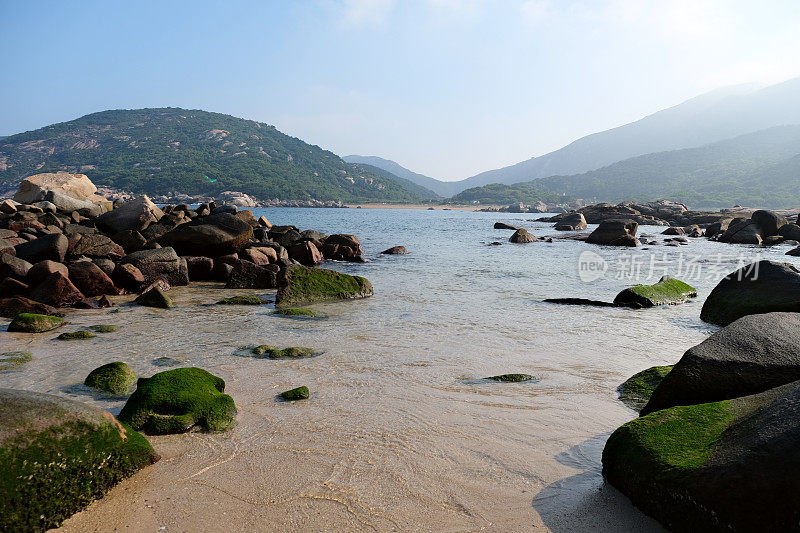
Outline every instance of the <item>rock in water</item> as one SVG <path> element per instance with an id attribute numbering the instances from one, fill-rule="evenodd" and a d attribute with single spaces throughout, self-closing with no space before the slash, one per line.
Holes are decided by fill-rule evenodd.
<path id="1" fill-rule="evenodd" d="M 695 298 L 697 295 L 696 289 L 681 281 L 664 275 L 658 283 L 651 285 L 638 285 L 625 289 L 618 294 L 614 300 L 614 305 L 636 308 L 646 308 L 666 304 L 676 304 L 684 302 L 688 298 Z"/>
<path id="2" fill-rule="evenodd" d="M 746 315 L 781 311 L 788 312 L 800 312 L 800 270 L 791 264 L 764 260 L 749 265 L 734 272 L 722 279 L 709 295 L 702 308 L 700 317 L 703 321 L 724 326 Z"/>
<path id="3" fill-rule="evenodd" d="M 534 376 L 527 374 L 516 373 L 514 374 L 506 374 L 493 376 L 486 378 L 493 381 L 506 382 L 522 382 L 529 381 L 535 379 Z"/>
<path id="4" fill-rule="evenodd" d="M 631 220 L 603 220 L 598 226 L 589 236 L 586 242 L 595 244 L 615 246 L 622 246 L 635 247 L 641 244 L 636 237 L 636 233 L 638 228 L 638 224 Z"/>
<path id="5" fill-rule="evenodd" d="M 28 313 L 19 313 L 8 326 L 8 332 L 17 332 L 36 333 L 49 331 L 61 327 L 67 323 L 61 317 Z"/>
<path id="6" fill-rule="evenodd" d="M 119 424 L 110 413 L 85 404 L 50 395 L 9 389 L 0 389 L 0 531 L 42 531 L 57 527 L 67 518 L 101 496 L 110 488 L 143 467 L 156 461 L 157 457 L 146 439 L 138 433 Z"/>
<path id="7" fill-rule="evenodd" d="M 797 495 L 800 488 L 800 381 L 755 395 L 718 402 L 674 407 L 641 417 L 618 428 L 609 438 L 603 452 L 603 474 L 606 480 L 631 499 L 636 506 L 674 531 L 796 531 L 800 522 L 800 508 L 797 504 Z"/>
<path id="8" fill-rule="evenodd" d="M 253 230 L 251 226 L 233 214 L 223 212 L 204 217 L 200 217 L 191 222 L 181 225 L 161 236 L 158 240 L 161 245 L 174 248 L 180 255 L 216 257 L 237 252 L 253 237 Z"/>
<path id="9" fill-rule="evenodd" d="M 642 415 L 677 405 L 686 405 L 723 400 L 758 393 L 800 379 L 800 352 L 796 349 L 800 344 L 800 313 L 770 313 L 745 316 L 712 335 L 700 344 L 689 349 L 654 391 L 648 403 L 642 410 Z"/>
<path id="10" fill-rule="evenodd" d="M 354 235 L 336 234 L 330 236 L 325 239 L 321 252 L 323 253 L 324 258 L 343 261 L 360 262 L 364 261 L 362 257 L 363 251 L 361 247 L 359 239 Z"/>
<path id="11" fill-rule="evenodd" d="M 404 246 L 395 246 L 381 252 L 381 254 L 388 255 L 405 255 L 409 253 Z"/>
<path id="12" fill-rule="evenodd" d="M 94 389 L 111 394 L 119 396 L 125 396 L 129 394 L 137 380 L 137 375 L 125 362 L 113 362 L 101 366 L 93 370 L 87 377 L 84 382 L 85 385 Z"/>
<path id="13" fill-rule="evenodd" d="M 227 305 L 261 305 L 265 303 L 262 299 L 257 296 L 253 295 L 239 295 L 231 297 L 225 298 L 217 302 L 218 304 Z"/>
<path id="14" fill-rule="evenodd" d="M 586 229 L 587 223 L 583 214 L 579 212 L 573 212 L 575 213 L 570 213 L 564 216 L 554 225 L 554 229 L 558 231 L 577 231 Z"/>
<path id="15" fill-rule="evenodd" d="M 524 228 L 519 228 L 521 229 L 516 230 L 514 234 L 509 238 L 509 242 L 514 243 L 526 243 L 537 242 L 538 238 L 531 234 Z"/>
<path id="16" fill-rule="evenodd" d="M 278 283 L 278 289 L 276 297 L 276 307 L 301 307 L 317 302 L 365 298 L 373 295 L 373 288 L 370 282 L 362 277 L 349 275 L 326 269 L 295 266 L 283 270 Z"/>
<path id="17" fill-rule="evenodd" d="M 0 372 L 15 369 L 27 362 L 31 361 L 33 358 L 31 352 L 25 351 L 13 351 L 11 352 L 7 352 L 0 354 Z"/>
<path id="18" fill-rule="evenodd" d="M 222 431 L 232 427 L 236 410 L 233 399 L 224 393 L 225 381 L 204 370 L 193 367 L 186 367 L 167 371 L 156 374 L 150 378 L 140 378 L 137 383 L 137 389 L 128 400 L 119 415 L 120 421 L 128 423 L 135 429 L 140 429 L 150 434 L 159 434 L 182 433 L 196 426 L 204 427 L 210 431 Z"/>
<path id="19" fill-rule="evenodd" d="M 60 340 L 84 340 L 89 339 L 97 337 L 93 332 L 85 330 L 79 330 L 72 332 L 65 332 L 56 337 Z"/>
<path id="20" fill-rule="evenodd" d="M 507 223 L 501 222 L 496 222 L 493 227 L 495 229 L 502 229 L 513 230 L 515 231 L 522 228 Z"/>
<path id="21" fill-rule="evenodd" d="M 309 398 L 309 389 L 305 386 L 302 386 L 283 392 L 279 395 L 283 400 L 288 401 L 293 401 L 307 399 Z"/>
<path id="22" fill-rule="evenodd" d="M 751 216 L 751 220 L 760 228 L 762 236 L 767 237 L 774 236 L 779 234 L 779 228 L 787 224 L 787 220 L 782 216 L 773 211 L 763 210 L 756 210 Z"/>
<path id="23" fill-rule="evenodd" d="M 14 297 L 0 299 L 0 316 L 12 319 L 21 313 L 29 313 L 43 315 L 57 316 L 58 312 L 56 308 L 22 297 Z"/>
<path id="24" fill-rule="evenodd" d="M 174 305 L 170 297 L 163 292 L 160 287 L 153 287 L 137 297 L 134 301 L 136 303 L 143 306 L 158 308 L 172 308 Z"/>
<path id="25" fill-rule="evenodd" d="M 666 375 L 672 370 L 673 366 L 655 366 L 637 373 L 623 383 L 618 387 L 619 399 L 629 407 L 639 412 L 646 405 L 655 389 L 661 382 Z"/>

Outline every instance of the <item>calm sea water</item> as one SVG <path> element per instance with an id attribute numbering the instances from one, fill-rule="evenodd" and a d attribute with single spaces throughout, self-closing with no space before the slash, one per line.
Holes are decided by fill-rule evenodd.
<path id="1" fill-rule="evenodd" d="M 144 377 L 164 369 L 152 364 L 155 357 L 168 355 L 223 376 L 240 410 L 236 429 L 220 435 L 195 433 L 150 439 L 164 458 L 132 492 L 122 487 L 65 525 L 79 531 L 111 508 L 122 525 L 149 519 L 155 525 L 184 531 L 192 523 L 247 530 L 290 527 L 319 530 L 524 530 L 542 525 L 554 530 L 659 529 L 600 479 L 600 451 L 608 433 L 636 415 L 616 400 L 615 388 L 631 374 L 653 365 L 671 363 L 715 329 L 698 319 L 703 300 L 719 279 L 742 263 L 761 258 L 798 261 L 785 255 L 788 246 L 763 249 L 690 239 L 688 247 L 653 246 L 635 250 L 604 248 L 568 239 L 517 245 L 507 243 L 512 231 L 491 228 L 499 220 L 526 227 L 538 236 L 557 235 L 548 224 L 532 222 L 533 215 L 391 209 L 254 209 L 273 223 L 359 236 L 369 264 L 329 263 L 328 267 L 369 278 L 376 292 L 369 300 L 315 305 L 330 316 L 323 320 L 290 319 L 273 315 L 270 308 L 208 306 L 224 296 L 249 291 L 225 291 L 210 283 L 172 289 L 175 310 L 155 310 L 127 305 L 130 297 L 118 297 L 119 311 L 70 311 L 71 329 L 103 322 L 122 325 L 121 331 L 88 341 L 60 342 L 52 335 L 1 334 L 0 349 L 31 349 L 35 359 L 18 371 L 0 374 L 0 386 L 30 389 L 73 397 L 118 412 L 125 400 L 98 397 L 79 384 L 95 366 L 122 359 Z M 697 286 L 700 298 L 687 304 L 643 310 L 562 306 L 541 302 L 546 297 L 578 297 L 612 300 L 618 291 L 636 282 L 653 283 L 666 272 Z M 302 361 L 261 360 L 237 355 L 236 347 L 251 343 L 314 347 L 323 355 Z M 305 383 L 312 390 L 310 401 L 292 404 L 275 402 L 276 393 Z M 487 382 L 479 378 L 509 372 L 532 373 L 539 381 L 515 384 Z M 599 279 L 588 281 L 590 269 L 580 275 L 579 264 L 603 265 L 608 269 Z M 409 256 L 381 256 L 378 252 L 395 245 L 407 246 Z M 640 233 L 657 235 L 663 228 L 642 226 Z M 141 501 L 159 501 L 142 509 Z"/>

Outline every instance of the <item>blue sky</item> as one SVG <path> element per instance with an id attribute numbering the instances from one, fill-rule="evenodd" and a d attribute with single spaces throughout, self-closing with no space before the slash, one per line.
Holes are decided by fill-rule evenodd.
<path id="1" fill-rule="evenodd" d="M 584 135 L 626 123 L 714 88 L 744 82 L 773 83 L 800 75 L 800 2 L 793 0 L 742 1 L 736 0 L 618 0 L 600 1 L 510 0 L 347 0 L 191 2 L 49 2 L 0 0 L 0 134 L 17 133 L 105 109 L 172 106 L 207 109 L 266 122 L 285 132 L 341 154 L 383 155 L 419 172 L 443 179 L 458 179 L 546 153 Z"/>

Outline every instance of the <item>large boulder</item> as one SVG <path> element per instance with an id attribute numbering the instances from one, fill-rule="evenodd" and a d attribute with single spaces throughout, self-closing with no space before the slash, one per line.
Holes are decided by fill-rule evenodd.
<path id="1" fill-rule="evenodd" d="M 31 299 L 43 303 L 57 307 L 67 307 L 77 303 L 85 299 L 83 294 L 70 280 L 60 272 L 54 272 L 47 277 L 44 281 L 31 290 L 30 295 Z"/>
<path id="2" fill-rule="evenodd" d="M 188 285 L 189 280 L 186 260 L 178 256 L 172 247 L 141 250 L 127 255 L 121 260 L 121 264 L 131 264 L 137 268 L 145 278 L 145 283 L 149 284 L 160 278 L 164 279 L 172 286 Z"/>
<path id="3" fill-rule="evenodd" d="M 146 290 L 135 299 L 134 302 L 140 305 L 147 307 L 167 309 L 174 307 L 174 305 L 170 297 L 158 286 L 154 286 Z"/>
<path id="4" fill-rule="evenodd" d="M 514 243 L 526 243 L 537 242 L 539 239 L 522 227 L 521 229 L 516 230 L 509 239 L 509 242 Z"/>
<path id="5" fill-rule="evenodd" d="M 37 262 L 37 263 L 31 266 L 27 273 L 27 281 L 29 285 L 33 286 L 37 285 L 46 279 L 47 277 L 55 272 L 60 272 L 65 276 L 69 277 L 69 271 L 67 266 L 63 263 L 47 260 Z"/>
<path id="6" fill-rule="evenodd" d="M 638 224 L 632 220 L 618 219 L 602 221 L 598 226 L 589 236 L 586 242 L 603 245 L 618 246 L 626 246 L 631 247 L 640 245 L 639 241 L 636 237 L 636 233 L 638 228 Z"/>
<path id="7" fill-rule="evenodd" d="M 300 307 L 322 301 L 331 301 L 349 299 L 365 298 L 373 295 L 373 288 L 370 282 L 362 277 L 349 275 L 327 269 L 292 266 L 282 271 L 278 281 L 278 289 L 276 297 L 276 307 Z"/>
<path id="8" fill-rule="evenodd" d="M 688 405 L 723 400 L 757 393 L 800 379 L 800 352 L 797 348 L 800 344 L 800 313 L 769 313 L 746 316 L 737 320 L 711 336 L 700 344 L 688 350 L 656 389 L 641 414 L 645 414 L 677 405 Z"/>
<path id="9" fill-rule="evenodd" d="M 67 252 L 69 244 L 68 238 L 61 234 L 48 234 L 27 242 L 19 244 L 15 247 L 17 257 L 33 263 L 45 260 L 49 260 L 57 262 L 63 262 Z"/>
<path id="10" fill-rule="evenodd" d="M 123 407 L 119 415 L 120 421 L 128 423 L 135 429 L 140 429 L 150 434 L 165 434 L 185 432 L 195 426 L 203 427 L 211 431 L 222 431 L 232 427 L 236 410 L 233 399 L 224 393 L 225 385 L 224 380 L 202 369 L 190 367 L 171 370 L 156 374 L 150 378 L 140 378 L 137 383 L 137 389 Z"/>
<path id="11" fill-rule="evenodd" d="M 12 319 L 21 313 L 56 316 L 58 313 L 57 309 L 51 306 L 37 302 L 21 296 L 0 299 L 0 316 Z"/>
<path id="12" fill-rule="evenodd" d="M 122 246 L 116 243 L 110 238 L 102 234 L 85 234 L 75 236 L 74 245 L 71 241 L 70 252 L 71 256 L 85 256 L 95 258 L 109 258 L 118 259 L 124 256 L 126 252 Z"/>
<path id="13" fill-rule="evenodd" d="M 44 200 L 47 192 L 53 191 L 74 199 L 88 201 L 96 203 L 101 199 L 96 196 L 97 189 L 88 177 L 82 174 L 73 174 L 65 172 L 57 172 L 55 173 L 44 173 L 30 176 L 22 180 L 14 197 L 14 201 L 25 204 L 30 204 Z"/>
<path id="14" fill-rule="evenodd" d="M 790 264 L 763 260 L 744 267 L 723 278 L 711 292 L 703 305 L 700 316 L 703 321 L 724 326 L 746 315 L 780 311 L 793 312 L 800 312 L 800 269 Z"/>
<path id="15" fill-rule="evenodd" d="M 31 263 L 12 254 L 4 253 L 0 255 L 0 280 L 9 277 L 17 279 L 21 281 L 26 279 L 29 272 L 32 267 Z"/>
<path id="16" fill-rule="evenodd" d="M 664 275 L 657 284 L 649 285 L 635 285 L 620 292 L 615 298 L 613 303 L 619 306 L 635 308 L 646 308 L 666 304 L 676 304 L 684 302 L 688 298 L 693 298 L 697 296 L 697 292 L 695 288 L 681 281 Z"/>
<path id="17" fill-rule="evenodd" d="M 112 280 L 116 286 L 130 292 L 138 292 L 145 284 L 145 278 L 139 269 L 132 264 L 126 263 L 120 263 L 116 265 L 114 270 L 111 275 Z"/>
<path id="18" fill-rule="evenodd" d="M 105 212 L 105 208 L 88 200 L 77 199 L 57 191 L 49 191 L 44 195 L 44 200 L 54 205 L 59 213 L 71 214 L 73 212 L 77 212 L 82 215 L 88 217 L 95 217 Z"/>
<path id="19" fill-rule="evenodd" d="M 654 366 L 637 373 L 620 385 L 617 390 L 619 394 L 619 399 L 629 407 L 634 410 L 639 411 L 645 406 L 650 399 L 654 390 L 661 382 L 666 375 L 672 370 L 673 366 Z"/>
<path id="20" fill-rule="evenodd" d="M 216 257 L 237 252 L 253 237 L 253 230 L 251 225 L 232 214 L 223 212 L 196 219 L 191 222 L 183 224 L 161 236 L 157 241 L 163 246 L 173 247 L 180 255 Z"/>
<path id="21" fill-rule="evenodd" d="M 583 214 L 579 212 L 575 212 L 567 214 L 563 217 L 554 225 L 554 229 L 558 231 L 577 231 L 586 229 L 587 223 Z"/>
<path id="22" fill-rule="evenodd" d="M 322 254 L 311 240 L 300 240 L 290 245 L 288 249 L 289 257 L 301 264 L 308 266 L 314 266 L 322 262 L 324 258 Z"/>
<path id="23" fill-rule="evenodd" d="M 782 226 L 778 229 L 778 235 L 782 236 L 784 239 L 800 241 L 800 226 L 794 223 L 790 223 Z"/>
<path id="24" fill-rule="evenodd" d="M 74 285 L 87 297 L 107 295 L 116 293 L 114 283 L 110 277 L 97 265 L 88 261 L 80 261 L 69 264 L 69 276 Z"/>
<path id="25" fill-rule="evenodd" d="M 751 215 L 751 219 L 754 224 L 760 228 L 763 237 L 768 237 L 778 235 L 778 229 L 787 224 L 786 218 L 773 211 L 763 210 L 757 210 Z"/>
<path id="26" fill-rule="evenodd" d="M 124 396 L 129 395 L 137 380 L 137 375 L 126 363 L 117 361 L 103 365 L 93 370 L 85 379 L 84 384 L 89 387 L 99 391 L 118 396 Z"/>
<path id="27" fill-rule="evenodd" d="M 96 225 L 111 235 L 124 231 L 131 230 L 140 232 L 148 227 L 151 223 L 156 222 L 163 216 L 163 212 L 145 195 L 142 195 L 119 205 L 113 210 L 103 214 L 96 219 Z"/>
<path id="28" fill-rule="evenodd" d="M 18 390 L 0 389 L 0 494 L 0 531 L 43 531 L 57 527 L 67 518 L 104 494 L 110 488 L 143 467 L 155 462 L 158 458 L 147 440 L 137 432 L 123 426 L 108 412 L 87 404 L 51 395 Z"/>
<path id="29" fill-rule="evenodd" d="M 234 264 L 227 281 L 226 288 L 231 289 L 271 289 L 277 287 L 277 279 L 280 268 L 276 265 L 257 265 L 251 262 L 239 260 Z"/>
<path id="30" fill-rule="evenodd" d="M 325 258 L 335 260 L 357 262 L 363 262 L 362 256 L 363 252 L 359 240 L 355 235 L 335 234 L 326 238 L 321 251 Z"/>
<path id="31" fill-rule="evenodd" d="M 14 317 L 7 329 L 9 332 L 38 333 L 49 331 L 59 328 L 66 324 L 62 317 L 57 316 L 45 315 L 30 313 L 20 313 Z"/>
<path id="32" fill-rule="evenodd" d="M 799 381 L 755 395 L 710 403 L 672 407 L 636 419 L 617 429 L 609 438 L 603 451 L 603 474 L 607 481 L 628 497 L 640 509 L 658 520 L 672 531 L 797 531 L 800 517 L 797 495 L 800 490 L 800 389 Z"/>
<path id="33" fill-rule="evenodd" d="M 761 228 L 752 220 L 739 218 L 732 221 L 725 232 L 718 238 L 719 241 L 734 244 L 743 244 L 760 245 L 763 240 L 763 236 Z"/>

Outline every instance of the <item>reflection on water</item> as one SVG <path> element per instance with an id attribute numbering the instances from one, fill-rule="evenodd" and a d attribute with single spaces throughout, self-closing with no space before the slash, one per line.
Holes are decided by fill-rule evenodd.
<path id="1" fill-rule="evenodd" d="M 65 526 L 86 529 L 112 508 L 119 523 L 147 523 L 185 531 L 192 524 L 225 523 L 228 528 L 250 529 L 267 522 L 272 528 L 460 530 L 487 528 L 525 529 L 544 525 L 559 531 L 600 517 L 623 529 L 635 511 L 621 506 L 615 518 L 584 502 L 618 505 L 599 481 L 599 440 L 591 451 L 593 467 L 565 463 L 563 454 L 632 418 L 635 414 L 616 400 L 615 387 L 632 374 L 652 365 L 671 363 L 714 330 L 697 318 L 704 298 L 724 273 L 685 280 L 699 288 L 700 298 L 689 304 L 644 310 L 563 306 L 542 303 L 548 297 L 577 297 L 610 300 L 632 280 L 619 278 L 635 255 L 643 282 L 654 282 L 664 273 L 681 274 L 689 253 L 726 264 L 725 273 L 736 266 L 736 254 L 784 259 L 785 247 L 763 250 L 692 239 L 690 246 L 641 250 L 604 249 L 572 240 L 515 245 L 506 243 L 511 231 L 491 229 L 496 219 L 527 226 L 536 235 L 556 234 L 547 225 L 525 221 L 530 215 L 408 210 L 254 209 L 275 224 L 292 224 L 329 233 L 357 233 L 371 263 L 327 265 L 369 278 L 376 294 L 368 300 L 314 306 L 329 316 L 323 320 L 294 320 L 272 314 L 270 306 L 209 306 L 224 296 L 249 292 L 272 298 L 274 291 L 225 291 L 210 283 L 172 289 L 176 309 L 156 310 L 126 304 L 130 297 L 117 298 L 120 312 L 69 310 L 67 331 L 98 323 L 120 324 L 121 330 L 86 341 L 57 342 L 55 332 L 37 335 L 2 333 L 0 349 L 30 349 L 35 359 L 17 371 L 0 374 L 0 385 L 66 395 L 118 412 L 124 401 L 88 393 L 80 384 L 93 367 L 121 359 L 145 377 L 165 369 L 162 357 L 174 358 L 173 363 L 199 366 L 223 377 L 240 410 L 236 429 L 222 435 L 193 434 L 152 438 L 164 460 L 153 467 L 146 483 L 132 480 Z M 323 355 L 302 360 L 271 360 L 237 356 L 237 347 L 250 344 L 312 347 Z M 609 264 L 605 277 L 591 283 L 580 282 L 577 257 L 589 249 Z M 311 388 L 309 401 L 287 404 L 274 403 L 275 394 L 301 384 Z M 486 383 L 478 378 L 506 373 L 528 373 L 540 381 L 525 383 Z M 409 256 L 381 256 L 378 252 L 395 245 L 407 246 Z M 643 228 L 654 235 L 660 228 Z"/>

